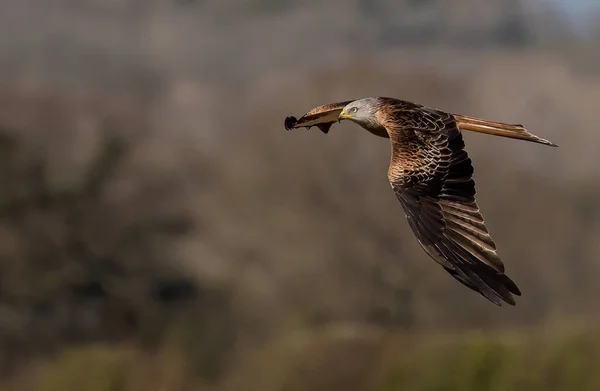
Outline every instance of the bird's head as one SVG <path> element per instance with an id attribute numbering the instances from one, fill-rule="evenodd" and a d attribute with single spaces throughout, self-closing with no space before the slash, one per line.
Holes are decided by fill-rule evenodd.
<path id="1" fill-rule="evenodd" d="M 372 127 L 377 126 L 377 121 L 375 115 L 379 107 L 379 104 L 376 98 L 369 97 L 357 100 L 350 103 L 345 106 L 340 113 L 338 118 L 338 122 L 347 119 L 357 123 L 358 124 L 367 127 Z"/>

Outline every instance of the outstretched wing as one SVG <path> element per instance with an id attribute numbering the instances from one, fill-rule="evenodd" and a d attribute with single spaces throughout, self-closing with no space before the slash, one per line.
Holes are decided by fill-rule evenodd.
<path id="1" fill-rule="evenodd" d="M 295 129 L 303 127 L 309 128 L 313 126 L 316 126 L 323 132 L 327 134 L 332 124 L 338 121 L 338 117 L 344 107 L 355 100 L 349 100 L 343 102 L 333 103 L 316 107 L 308 112 L 298 119 L 292 116 L 286 117 L 284 126 L 286 130 Z"/>
<path id="2" fill-rule="evenodd" d="M 389 129 L 392 141 L 392 158 L 388 173 L 390 183 L 403 207 L 410 226 L 424 250 L 456 279 L 468 287 L 478 292 L 498 306 L 502 300 L 512 305 L 516 304 L 512 295 L 521 295 L 518 287 L 504 272 L 504 266 L 496 251 L 496 246 L 487 229 L 475 200 L 476 192 L 471 161 L 464 149 L 464 142 L 453 115 L 433 109 L 421 107 L 402 114 L 387 123 L 396 129 Z"/>

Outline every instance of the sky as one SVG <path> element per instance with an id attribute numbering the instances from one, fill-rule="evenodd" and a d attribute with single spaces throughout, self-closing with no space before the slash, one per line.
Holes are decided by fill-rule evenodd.
<path id="1" fill-rule="evenodd" d="M 575 31 L 584 32 L 586 28 L 593 22 L 591 15 L 598 15 L 597 13 L 600 9 L 600 0 L 530 0 L 532 4 L 539 2 L 544 2 L 552 4 L 560 9 L 564 14 Z"/>

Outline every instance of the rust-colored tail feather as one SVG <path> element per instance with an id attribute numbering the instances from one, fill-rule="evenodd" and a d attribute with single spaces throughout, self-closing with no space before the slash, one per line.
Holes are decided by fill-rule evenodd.
<path id="1" fill-rule="evenodd" d="M 558 145 L 534 135 L 528 132 L 522 125 L 516 124 L 508 124 L 484 120 L 479 118 L 461 115 L 454 115 L 460 130 L 465 130 L 489 134 L 499 136 L 529 141 L 551 146 L 558 147 Z"/>

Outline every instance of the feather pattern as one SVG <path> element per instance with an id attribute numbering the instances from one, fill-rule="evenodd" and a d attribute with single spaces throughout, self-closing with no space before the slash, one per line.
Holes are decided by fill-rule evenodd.
<path id="1" fill-rule="evenodd" d="M 461 131 L 466 130 L 535 142 L 552 146 L 557 145 L 530 133 L 523 126 L 500 123 L 462 115 L 452 114 L 433 108 L 393 98 L 378 97 L 336 103 L 317 107 L 300 118 L 286 117 L 285 129 L 316 126 L 326 134 L 334 122 L 343 119 L 349 119 L 376 135 L 390 139 L 392 152 L 388 173 L 388 179 L 403 209 L 410 226 L 425 252 L 458 281 L 499 306 L 503 301 L 512 305 L 516 304 L 513 295 L 521 296 L 519 288 L 505 273 L 505 267 L 497 253 L 496 245 L 490 235 L 475 199 L 476 194 L 472 163 L 466 151 Z"/>
<path id="2" fill-rule="evenodd" d="M 403 102 L 386 102 L 381 109 L 392 144 L 392 157 L 388 172 L 389 181 L 401 204 L 411 227 L 424 250 L 460 282 L 479 293 L 497 305 L 502 301 L 515 305 L 513 295 L 520 295 L 520 291 L 514 282 L 504 274 L 505 268 L 496 251 L 496 246 L 489 233 L 475 200 L 476 191 L 471 160 L 464 149 L 465 145 L 453 115 L 434 109 Z"/>
<path id="3" fill-rule="evenodd" d="M 292 116 L 286 117 L 284 125 L 286 130 L 289 130 L 304 127 L 308 129 L 313 126 L 317 126 L 323 133 L 327 134 L 332 124 L 338 121 L 338 117 L 343 108 L 353 100 L 347 101 L 328 104 L 316 107 L 311 110 L 298 119 Z"/>

